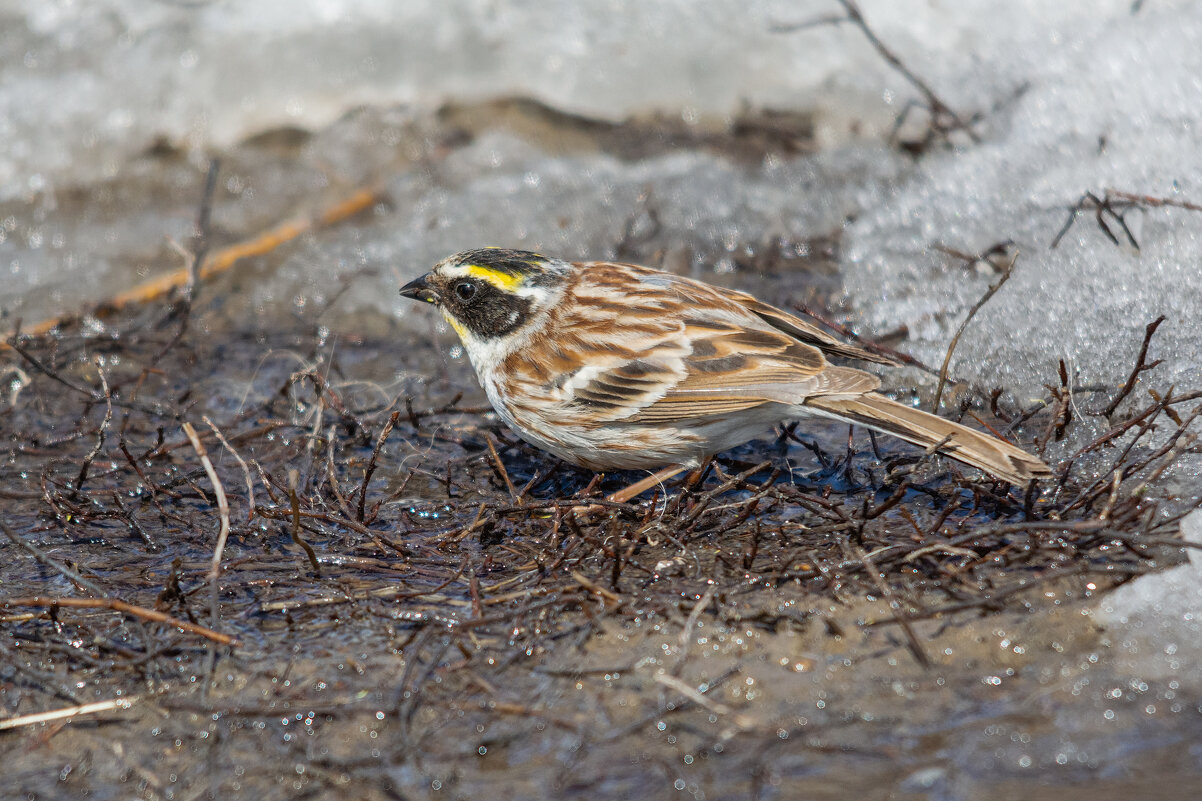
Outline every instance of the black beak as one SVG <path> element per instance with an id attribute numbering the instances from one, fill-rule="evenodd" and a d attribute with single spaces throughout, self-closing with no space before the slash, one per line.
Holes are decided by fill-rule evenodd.
<path id="1" fill-rule="evenodd" d="M 429 272 L 403 286 L 399 291 L 402 296 L 424 302 L 433 303 L 438 303 L 438 295 L 429 282 Z"/>

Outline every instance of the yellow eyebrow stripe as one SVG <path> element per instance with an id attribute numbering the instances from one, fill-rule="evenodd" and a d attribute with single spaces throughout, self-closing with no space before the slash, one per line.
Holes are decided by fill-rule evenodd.
<path id="1" fill-rule="evenodd" d="M 465 269 L 468 274 L 485 281 L 505 291 L 511 291 L 522 285 L 523 277 L 514 275 L 498 270 L 477 265 L 467 265 Z"/>

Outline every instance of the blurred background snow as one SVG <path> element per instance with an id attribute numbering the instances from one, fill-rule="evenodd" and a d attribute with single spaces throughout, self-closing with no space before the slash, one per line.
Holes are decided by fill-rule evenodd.
<path id="1" fill-rule="evenodd" d="M 658 255 L 686 250 L 695 270 L 729 270 L 741 248 L 833 236 L 846 299 L 866 333 L 907 330 L 907 349 L 937 365 L 955 327 L 997 274 L 939 249 L 976 253 L 1010 240 L 1019 252 L 1013 279 L 966 329 L 951 371 L 984 386 L 1005 385 L 1022 398 L 1036 396 L 1064 358 L 1080 383 L 1121 383 L 1148 320 L 1168 315 L 1154 346 L 1166 383 L 1202 383 L 1201 213 L 1174 208 L 1135 210 L 1125 218 L 1139 245 L 1112 244 L 1087 211 L 1053 250 L 1053 239 L 1082 193 L 1111 189 L 1197 203 L 1202 194 L 1202 5 L 1184 0 L 1134 4 L 1129 0 L 864 2 L 862 8 L 875 33 L 963 117 L 979 116 L 976 143 L 961 134 L 913 159 L 885 141 L 899 113 L 920 96 L 850 25 L 807 25 L 842 13 L 837 2 L 626 0 L 555 5 L 527 0 L 260 0 L 254 3 L 150 0 L 5 0 L 0 12 L 0 323 L 84 307 L 138 277 L 174 266 L 166 242 L 188 237 L 204 167 L 214 154 L 227 159 L 214 215 L 230 236 L 252 232 L 323 194 L 370 179 L 384 183 L 394 203 L 371 225 L 334 233 L 308 245 L 249 293 L 260 304 L 330 293 L 331 274 L 364 266 L 380 268 L 375 285 L 353 287 L 340 304 L 405 314 L 387 289 L 453 249 L 487 243 L 532 247 L 572 257 L 610 256 L 631 219 L 654 198 Z M 487 103 L 516 98 L 595 127 L 640 118 L 679 131 L 724 129 L 759 110 L 806 120 L 805 147 L 738 158 L 689 136 L 632 155 L 489 124 Z M 456 144 L 441 120 L 448 107 L 476 109 L 471 141 Z M 288 131 L 300 136 L 297 147 L 279 146 Z M 901 131 L 924 125 L 919 113 Z"/>
<path id="2" fill-rule="evenodd" d="M 840 12 L 835 2 L 772 0 L 655 0 L 611 0 L 549 5 L 533 0 L 255 0 L 5 0 L 0 6 L 0 198 L 42 188 L 50 181 L 117 174 L 124 161 L 162 136 L 201 149 L 230 145 L 260 130 L 287 124 L 319 129 L 357 105 L 418 104 L 426 107 L 505 96 L 530 97 L 567 112 L 613 120 L 654 109 L 687 116 L 733 114 L 743 105 L 815 110 L 823 119 L 825 141 L 840 141 L 852 126 L 868 137 L 886 128 L 909 91 L 850 27 L 824 27 L 787 34 L 788 27 Z M 930 77 L 949 101 L 967 105 L 993 99 L 995 90 L 1029 78 L 1019 64 L 996 65 L 1026 50 L 1030 62 L 1078 47 L 1099 29 L 1130 23 L 1130 0 L 877 2 L 863 5 L 872 25 L 919 73 Z M 1160 14 L 1187 3 L 1152 3 Z"/>

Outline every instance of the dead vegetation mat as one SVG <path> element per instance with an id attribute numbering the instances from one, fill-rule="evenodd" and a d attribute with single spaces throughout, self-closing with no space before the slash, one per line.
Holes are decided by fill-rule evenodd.
<path id="1" fill-rule="evenodd" d="M 705 699 L 729 674 L 686 687 L 664 682 L 650 711 L 620 724 L 597 726 L 543 702 L 560 682 L 577 683 L 590 639 L 603 628 L 658 625 L 685 633 L 699 622 L 772 631 L 803 629 L 822 618 L 813 611 L 870 597 L 885 601 L 892 613 L 861 624 L 886 629 L 919 665 L 932 661 L 918 621 L 992 614 L 1008 606 L 1038 604 L 1044 585 L 1105 588 L 1182 558 L 1177 522 L 1190 508 L 1162 488 L 1162 476 L 1194 443 L 1200 392 L 1146 392 L 1144 354 L 1122 393 L 1052 380 L 1044 401 L 1024 408 L 988 391 L 962 410 L 1038 451 L 1057 441 L 1083 414 L 1104 422 L 1098 436 L 1058 463 L 1058 478 L 1025 492 L 909 448 L 836 426 L 788 429 L 719 457 L 698 486 L 671 485 L 622 505 L 598 500 L 638 475 L 593 476 L 526 447 L 482 407 L 469 373 L 428 347 L 399 348 L 389 339 L 342 337 L 302 326 L 290 332 L 207 334 L 179 303 L 124 310 L 113 318 L 76 321 L 38 338 L 14 338 L 0 359 L 10 389 L 0 405 L 0 554 L 0 721 L 117 698 L 77 734 L 89 759 L 112 721 L 126 720 L 122 699 L 151 705 L 140 725 L 157 733 L 174 714 L 193 714 L 231 745 L 265 719 L 281 765 L 305 750 L 308 782 L 332 788 L 382 758 L 307 748 L 287 733 L 368 715 L 395 727 L 379 746 L 397 771 L 418 753 L 457 758 L 487 746 L 446 736 L 473 721 L 514 718 L 527 727 L 557 727 L 595 745 L 689 707 L 752 729 L 726 706 Z M 128 766 L 122 776 L 149 798 L 162 791 L 162 779 Z M 39 735 L 64 737 L 61 721 Z M 602 503 L 601 511 L 579 513 L 583 502 Z"/>

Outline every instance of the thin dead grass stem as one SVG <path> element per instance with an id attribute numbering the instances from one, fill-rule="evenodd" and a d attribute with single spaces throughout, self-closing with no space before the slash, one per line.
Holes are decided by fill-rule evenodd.
<path id="1" fill-rule="evenodd" d="M 290 469 L 288 473 L 288 488 L 291 513 L 291 526 L 290 531 L 293 542 L 304 550 L 310 563 L 316 574 L 320 575 L 320 568 L 315 551 L 301 536 L 301 517 L 300 502 L 298 492 L 298 472 L 294 469 Z"/>
<path id="2" fill-rule="evenodd" d="M 190 422 L 184 422 L 183 429 L 197 454 L 213 487 L 218 507 L 220 528 L 211 560 L 207 578 L 210 586 L 210 605 L 211 625 L 216 625 L 218 620 L 218 605 L 219 583 L 221 560 L 230 529 L 229 507 L 224 488 L 215 470 L 204 446 Z"/>
<path id="3" fill-rule="evenodd" d="M 122 698 L 90 703 L 71 707 L 24 715 L 0 720 L 0 731 L 9 730 L 36 724 L 61 720 L 67 720 L 82 715 L 95 714 L 118 709 L 122 710 L 130 708 L 135 702 L 137 698 Z"/>
<path id="4" fill-rule="evenodd" d="M 965 329 L 976 314 L 1000 289 L 1010 277 L 1017 258 L 1017 251 L 1007 265 L 997 282 L 991 286 L 970 310 L 958 328 L 949 345 L 940 369 L 938 382 L 932 406 L 932 412 L 937 413 L 940 405 L 942 393 L 946 383 L 948 370 L 951 358 Z"/>
<path id="5" fill-rule="evenodd" d="M 197 267 L 197 277 L 202 280 L 223 272 L 244 259 L 262 255 L 315 229 L 337 223 L 356 215 L 375 204 L 380 198 L 380 191 L 373 186 L 359 189 L 314 216 L 305 216 L 286 221 L 249 239 L 221 249 Z M 172 290 L 187 285 L 191 276 L 191 268 L 185 267 L 154 278 L 119 293 L 100 305 L 110 310 L 118 310 L 135 303 L 144 303 L 160 298 Z M 46 319 L 22 330 L 22 335 L 40 337 L 67 321 L 69 314 Z M 9 342 L 0 342 L 0 352 L 7 346 L 17 349 L 11 340 L 15 338 L 16 331 L 5 333 L 4 338 Z"/>
<path id="6" fill-rule="evenodd" d="M 85 578 L 76 571 L 57 561 L 20 537 L 2 520 L 0 520 L 0 531 L 16 546 L 30 553 L 34 558 L 58 572 L 78 586 L 83 588 L 102 598 L 107 596 L 106 592 L 95 583 Z"/>
<path id="7" fill-rule="evenodd" d="M 118 599 L 105 597 L 92 599 L 31 596 L 0 599 L 0 607 L 34 607 L 50 609 L 68 608 L 91 609 L 105 609 L 126 614 L 147 621 L 164 623 L 181 630 L 201 636 L 220 645 L 236 646 L 240 643 L 238 639 L 203 626 L 168 615 L 160 611 L 128 603 Z"/>
<path id="8" fill-rule="evenodd" d="M 238 452 L 226 439 L 208 416 L 201 417 L 212 431 L 218 440 L 231 454 L 241 467 L 244 477 L 248 494 L 248 511 L 247 522 L 253 520 L 255 508 L 253 484 L 247 463 L 243 459 Z"/>
<path id="9" fill-rule="evenodd" d="M 365 523 L 365 508 L 367 491 L 370 480 L 376 469 L 379 456 L 384 444 L 400 416 L 400 411 L 393 411 L 380 433 L 377 439 L 365 471 L 359 494 L 357 513 L 358 522 Z"/>

